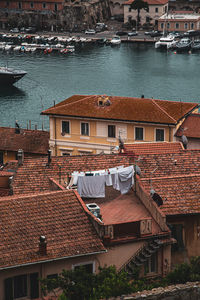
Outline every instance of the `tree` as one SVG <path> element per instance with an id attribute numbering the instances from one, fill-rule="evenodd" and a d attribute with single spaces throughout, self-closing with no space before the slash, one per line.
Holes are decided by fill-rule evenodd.
<path id="1" fill-rule="evenodd" d="M 54 292 L 54 294 L 62 290 L 62 295 L 60 296 L 60 300 L 99 300 L 99 299 L 119 296 L 123 294 L 127 294 L 131 291 L 131 287 L 129 283 L 127 273 L 123 272 L 118 273 L 113 265 L 109 267 L 99 268 L 99 274 L 88 273 L 84 267 L 81 267 L 74 270 L 63 270 L 61 274 L 57 278 L 51 279 L 42 279 L 41 281 L 42 291 L 45 296 L 49 292 Z"/>
<path id="2" fill-rule="evenodd" d="M 131 9 L 137 10 L 137 26 L 139 29 L 140 21 L 140 10 L 142 9 L 146 9 L 144 10 L 148 11 L 149 7 L 148 3 L 146 1 L 140 0 L 134 0 L 131 4 Z"/>

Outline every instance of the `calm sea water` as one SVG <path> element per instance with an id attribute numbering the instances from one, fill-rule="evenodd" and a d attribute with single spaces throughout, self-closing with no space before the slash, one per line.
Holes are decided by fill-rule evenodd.
<path id="1" fill-rule="evenodd" d="M 121 44 L 120 47 L 85 45 L 77 49 L 76 52 L 68 55 L 56 54 L 45 55 L 41 53 L 30 54 L 0 53 L 0 64 L 5 65 L 7 61 L 10 67 L 26 70 L 28 74 L 12 88 L 6 88 L 0 91 L 0 126 L 9 126 L 13 127 L 16 119 L 24 128 L 31 119 L 32 129 L 36 125 L 41 129 L 43 122 L 45 130 L 49 128 L 48 118 L 40 115 L 41 111 L 61 101 L 74 94 L 103 94 L 121 96 L 139 97 L 143 94 L 146 97 L 152 97 L 158 99 L 162 99 L 195 102 L 200 102 L 200 95 L 199 91 L 200 81 L 199 70 L 200 72 L 200 54 L 175 54 L 172 52 L 163 52 L 154 50 L 154 45 L 132 44 Z"/>

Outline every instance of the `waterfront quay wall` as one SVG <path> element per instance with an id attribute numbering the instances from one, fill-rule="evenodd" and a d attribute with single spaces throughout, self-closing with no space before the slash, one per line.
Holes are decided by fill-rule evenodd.
<path id="1" fill-rule="evenodd" d="M 200 282 L 189 282 L 185 284 L 172 285 L 167 287 L 165 287 L 155 288 L 149 291 L 146 291 L 138 292 L 128 296 L 123 296 L 115 298 L 111 298 L 108 300 L 145 300 L 196 300 L 200 300 Z"/>

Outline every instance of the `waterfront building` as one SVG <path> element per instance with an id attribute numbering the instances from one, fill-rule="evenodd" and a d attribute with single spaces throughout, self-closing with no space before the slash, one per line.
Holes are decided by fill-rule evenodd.
<path id="1" fill-rule="evenodd" d="M 194 103 L 179 102 L 151 99 L 139 98 L 93 95 L 88 96 L 82 95 L 75 95 L 42 112 L 42 114 L 49 115 L 50 127 L 50 147 L 53 155 L 65 155 L 100 153 L 111 153 L 117 149 L 121 140 L 123 143 L 144 142 L 154 142 L 166 141 L 170 142 L 175 140 L 174 134 L 180 123 L 184 120 L 185 116 L 198 108 L 198 104 Z"/>
<path id="2" fill-rule="evenodd" d="M 192 11 L 182 11 L 178 12 L 171 12 L 167 14 L 167 13 L 160 17 L 158 21 L 158 30 L 172 32 L 172 31 L 185 32 L 189 30 L 199 30 L 200 28 L 200 14 L 195 13 Z"/>
<path id="3" fill-rule="evenodd" d="M 148 4 L 149 8 L 147 10 L 145 9 L 141 9 L 140 12 L 140 25 L 150 24 L 154 26 L 157 26 L 158 22 L 158 20 L 163 14 L 167 12 L 168 8 L 168 0 L 145 0 Z M 131 4 L 132 4 L 134 0 L 129 0 L 124 3 L 124 23 L 131 22 L 135 22 L 135 25 L 137 25 L 137 14 L 138 14 L 137 10 L 131 9 Z"/>

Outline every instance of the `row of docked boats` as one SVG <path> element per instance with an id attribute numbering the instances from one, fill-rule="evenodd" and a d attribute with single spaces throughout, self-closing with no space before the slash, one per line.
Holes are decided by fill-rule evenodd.
<path id="1" fill-rule="evenodd" d="M 175 50 L 178 52 L 190 51 L 195 51 L 200 50 L 200 39 L 196 39 L 192 40 L 188 37 L 184 37 L 180 39 L 177 38 L 176 35 L 170 34 L 169 35 L 161 37 L 155 44 L 155 49 L 162 48 L 169 50 L 170 49 Z"/>

